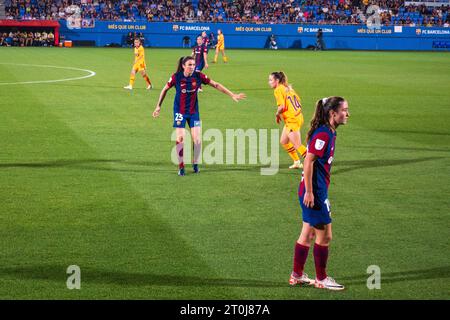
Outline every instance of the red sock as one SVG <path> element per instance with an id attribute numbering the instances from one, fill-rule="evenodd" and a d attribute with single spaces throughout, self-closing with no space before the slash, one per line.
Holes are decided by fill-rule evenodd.
<path id="1" fill-rule="evenodd" d="M 176 144 L 176 150 L 178 158 L 179 164 L 179 169 L 184 168 L 183 155 L 183 148 L 184 144 L 182 141 L 181 143 L 177 141 Z"/>
<path id="2" fill-rule="evenodd" d="M 198 164 L 201 152 L 201 143 L 194 143 L 193 146 L 194 157 L 193 158 L 193 164 Z"/>
<path id="3" fill-rule="evenodd" d="M 327 277 L 326 268 L 328 256 L 328 246 L 323 246 L 316 244 L 315 243 L 313 252 L 315 265 L 316 274 L 316 278 L 319 280 L 323 280 Z"/>
<path id="4" fill-rule="evenodd" d="M 296 242 L 294 254 L 294 260 L 293 271 L 297 276 L 301 276 L 303 274 L 304 266 L 308 256 L 309 248 L 309 247 L 300 244 Z"/>

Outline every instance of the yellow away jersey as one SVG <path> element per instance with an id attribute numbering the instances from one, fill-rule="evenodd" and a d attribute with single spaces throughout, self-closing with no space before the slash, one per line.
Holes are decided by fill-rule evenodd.
<path id="1" fill-rule="evenodd" d="M 224 46 L 224 36 L 225 35 L 222 34 L 218 35 L 218 44 L 216 45 L 220 46 Z"/>
<path id="2" fill-rule="evenodd" d="M 302 115 L 302 110 L 300 97 L 298 95 L 293 89 L 287 90 L 289 89 L 285 86 L 280 83 L 274 91 L 275 99 L 276 97 L 277 107 L 283 106 L 284 108 L 282 115 L 284 119 L 294 119 Z"/>
<path id="3" fill-rule="evenodd" d="M 135 62 L 133 63 L 138 64 L 145 63 L 144 49 L 142 45 L 138 47 L 140 48 L 135 48 L 134 50 L 135 58 Z"/>

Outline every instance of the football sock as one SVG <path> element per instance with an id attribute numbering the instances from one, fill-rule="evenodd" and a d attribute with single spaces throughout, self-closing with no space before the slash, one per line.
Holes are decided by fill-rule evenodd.
<path id="1" fill-rule="evenodd" d="M 315 266 L 316 273 L 316 277 L 319 281 L 323 280 L 327 277 L 326 268 L 328 256 L 328 246 L 322 246 L 318 244 L 315 244 L 314 247 L 313 251 Z"/>
<path id="2" fill-rule="evenodd" d="M 228 58 L 225 56 L 223 56 L 223 60 L 225 63 L 228 62 Z"/>
<path id="3" fill-rule="evenodd" d="M 176 149 L 179 165 L 179 169 L 184 168 L 183 155 L 183 149 L 184 143 L 182 142 L 176 142 Z"/>
<path id="4" fill-rule="evenodd" d="M 301 276 L 303 274 L 304 266 L 308 256 L 309 251 L 309 247 L 302 245 L 297 242 L 296 243 L 294 252 L 293 271 L 297 276 Z"/>
<path id="5" fill-rule="evenodd" d="M 135 75 L 131 75 L 130 78 L 129 84 L 132 88 L 133 87 L 135 80 Z"/>
<path id="6" fill-rule="evenodd" d="M 305 145 L 302 144 L 297 150 L 304 159 L 306 157 L 307 149 L 305 146 Z"/>
<path id="7" fill-rule="evenodd" d="M 193 160 L 193 164 L 198 164 L 199 159 L 201 152 L 201 142 L 199 143 L 193 143 L 193 149 L 194 155 Z"/>
<path id="8" fill-rule="evenodd" d="M 144 78 L 148 85 L 151 85 L 151 82 L 147 74 L 146 76 L 145 74 Z"/>
<path id="9" fill-rule="evenodd" d="M 215 54 L 214 59 L 214 63 L 217 63 L 218 55 L 219 54 Z"/>
<path id="10" fill-rule="evenodd" d="M 293 160 L 294 161 L 298 161 L 299 159 L 299 157 L 295 148 L 293 144 L 289 142 L 288 144 L 283 144 L 283 148 L 286 150 L 289 155 Z"/>

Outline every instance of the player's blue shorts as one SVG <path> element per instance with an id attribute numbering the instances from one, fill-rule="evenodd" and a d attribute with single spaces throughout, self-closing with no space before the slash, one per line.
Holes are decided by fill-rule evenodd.
<path id="1" fill-rule="evenodd" d="M 302 215 L 303 221 L 308 223 L 313 227 L 321 224 L 326 225 L 332 222 L 331 215 L 331 211 L 330 204 L 329 200 L 325 197 L 321 199 L 320 197 L 315 197 L 315 203 L 313 208 L 306 207 L 303 202 L 303 196 L 299 196 L 300 205 L 302 209 Z"/>
<path id="2" fill-rule="evenodd" d="M 198 65 L 196 63 L 195 70 L 196 72 L 200 72 L 204 69 L 205 65 L 206 64 L 202 63 Z"/>
<path id="3" fill-rule="evenodd" d="M 187 122 L 190 128 L 196 127 L 200 127 L 201 125 L 200 116 L 199 118 L 199 113 L 197 113 L 190 115 L 184 115 L 180 113 L 174 113 L 174 122 L 173 127 L 176 128 L 185 128 L 186 122 Z"/>

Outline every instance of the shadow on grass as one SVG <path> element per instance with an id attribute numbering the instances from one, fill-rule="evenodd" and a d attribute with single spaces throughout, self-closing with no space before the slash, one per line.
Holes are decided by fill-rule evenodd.
<path id="1" fill-rule="evenodd" d="M 28 162 L 6 163 L 0 163 L 0 169 L 5 168 L 19 168 L 40 169 L 64 167 L 85 170 L 96 170 L 126 172 L 134 172 L 138 173 L 147 172 L 177 172 L 177 166 L 168 161 L 168 162 L 137 161 L 133 161 L 114 159 L 82 159 L 78 160 L 72 159 L 62 159 L 60 160 L 38 162 Z M 209 172 L 229 172 L 238 171 L 256 172 L 269 166 L 264 166 L 257 164 L 259 165 L 211 165 L 201 166 L 202 172 L 202 174 Z M 191 165 L 187 163 L 186 167 L 189 173 Z M 134 167 L 141 167 L 141 169 L 133 168 Z"/>
<path id="2" fill-rule="evenodd" d="M 258 288 L 287 288 L 290 286 L 285 282 L 271 281 L 259 279 L 215 278 L 186 275 L 139 273 L 103 270 L 86 267 L 81 267 L 81 283 L 85 285 L 94 284 L 128 286 L 134 287 L 145 286 L 203 287 L 225 287 Z M 18 280 L 43 280 L 59 282 L 64 286 L 67 280 L 66 266 L 38 265 L 34 266 L 6 267 L 0 268 L 0 278 L 14 278 Z M 381 272 L 381 285 L 391 283 L 439 279 L 446 281 L 450 276 L 450 266 L 444 266 L 434 268 L 385 273 Z M 342 283 L 347 286 L 365 284 L 370 274 L 360 274 L 358 275 L 337 278 L 337 281 Z"/>
<path id="3" fill-rule="evenodd" d="M 436 160 L 444 159 L 447 157 L 422 157 L 424 158 L 408 159 L 382 159 L 360 160 L 351 160 L 337 161 L 333 165 L 338 168 L 332 171 L 332 175 L 335 175 L 350 172 L 356 170 L 371 168 L 375 168 L 397 166 L 402 166 L 417 163 Z M 346 168 L 340 168 L 344 166 Z"/>
<path id="4" fill-rule="evenodd" d="M 423 152 L 450 152 L 449 148 L 445 149 L 441 148 L 437 148 L 417 147 L 401 147 L 385 145 L 381 146 L 359 146 L 355 145 L 350 147 L 352 148 L 350 149 L 380 149 L 384 154 L 386 150 L 403 151 L 412 151 Z"/>
<path id="5" fill-rule="evenodd" d="M 69 168 L 83 170 L 106 171 L 129 172 L 141 173 L 144 172 L 166 172 L 173 171 L 168 168 L 168 163 L 143 161 L 141 162 L 132 162 L 124 160 L 104 159 L 82 159 L 78 160 L 66 159 L 64 160 L 59 160 L 39 162 L 33 162 L 25 163 L 27 162 L 11 163 L 0 163 L 0 169 L 5 168 L 25 168 L 32 169 L 65 168 Z M 148 169 L 118 168 L 113 167 L 112 165 L 119 165 L 117 164 L 125 166 L 147 166 Z"/>
<path id="6" fill-rule="evenodd" d="M 83 170 L 106 171 L 141 173 L 145 172 L 149 173 L 156 172 L 176 172 L 176 166 L 170 162 L 146 161 L 132 161 L 116 159 L 62 159 L 52 161 L 34 162 L 0 163 L 0 169 L 17 168 L 39 169 L 64 167 Z M 336 161 L 334 165 L 333 175 L 370 168 L 374 168 L 395 166 L 399 166 L 435 160 L 446 159 L 446 157 L 425 157 L 413 159 L 383 159 Z M 267 165 L 256 164 L 258 165 L 201 165 L 202 175 L 209 172 L 261 172 L 261 169 L 270 167 Z M 296 174 L 295 170 L 288 170 L 281 166 L 277 174 Z M 301 170 L 297 170 L 297 174 L 301 175 Z M 187 169 L 189 173 L 190 165 L 187 165 Z"/>
<path id="7" fill-rule="evenodd" d="M 408 135 L 412 134 L 429 135 L 448 136 L 450 136 L 450 132 L 437 132 L 429 131 L 409 130 L 400 130 L 388 129 L 384 129 L 382 130 L 374 130 L 376 131 L 384 133 L 401 134 L 406 134 Z"/>
<path id="8" fill-rule="evenodd" d="M 441 279 L 444 280 L 450 278 L 450 266 L 445 266 L 441 267 L 437 267 L 428 269 L 410 270 L 401 271 L 397 272 L 393 272 L 385 273 L 381 270 L 381 286 L 384 283 L 391 283 L 412 281 L 421 280 Z M 344 285 L 359 284 L 365 284 L 370 274 L 360 274 L 360 275 L 341 277 L 338 278 L 337 281 L 341 281 Z"/>
<path id="9" fill-rule="evenodd" d="M 81 284 L 88 285 L 91 283 L 116 285 L 125 286 L 174 286 L 178 287 L 182 286 L 205 287 L 245 287 L 266 288 L 287 287 L 287 282 L 281 282 L 253 279 L 221 278 L 213 278 L 187 275 L 163 274 L 141 273 L 135 273 L 119 271 L 112 271 L 96 269 L 81 266 Z M 4 267 L 0 268 L 0 277 L 12 277 L 19 280 L 46 280 L 60 282 L 64 286 L 69 276 L 66 272 L 67 266 L 35 265 L 37 266 Z"/>

